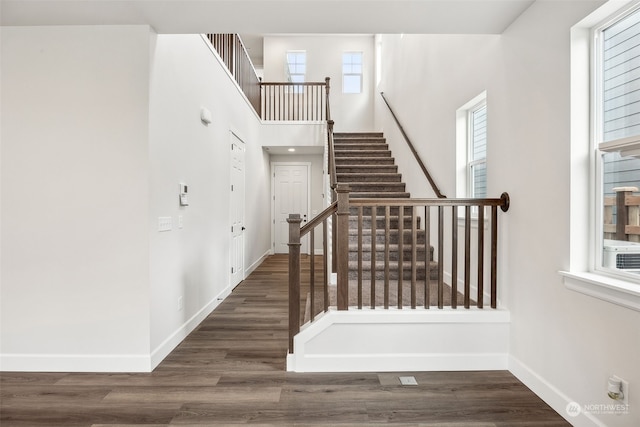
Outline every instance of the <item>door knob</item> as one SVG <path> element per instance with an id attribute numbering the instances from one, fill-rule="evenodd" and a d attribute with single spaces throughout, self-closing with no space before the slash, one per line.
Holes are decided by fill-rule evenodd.
<path id="1" fill-rule="evenodd" d="M 243 225 L 241 229 L 243 231 L 246 229 Z"/>

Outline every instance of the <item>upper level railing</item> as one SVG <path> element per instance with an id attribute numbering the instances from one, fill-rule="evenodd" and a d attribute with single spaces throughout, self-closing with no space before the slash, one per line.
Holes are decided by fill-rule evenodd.
<path id="1" fill-rule="evenodd" d="M 328 102 L 329 94 L 329 77 L 323 82 L 306 82 L 302 83 L 286 82 L 262 82 L 258 76 L 250 58 L 239 35 L 235 34 L 207 34 L 207 38 L 216 51 L 260 118 L 266 121 L 292 121 L 325 122 L 330 121 L 330 111 Z"/>
<path id="2" fill-rule="evenodd" d="M 383 93 L 382 91 L 380 94 L 388 108 L 393 118 L 400 130 L 406 142 L 429 183 L 432 189 L 438 198 L 445 198 L 446 196 L 440 192 L 440 191 L 431 175 L 428 171 L 425 165 L 419 156 L 414 146 L 410 140 L 404 129 L 389 103 Z"/>
<path id="3" fill-rule="evenodd" d="M 498 208 L 505 212 L 509 209 L 509 197 L 506 192 L 496 199 L 349 199 L 349 187 L 345 183 L 336 186 L 337 201 L 301 229 L 300 215 L 289 215 L 289 287 L 290 299 L 289 322 L 289 352 L 293 352 L 293 338 L 300 330 L 301 323 L 314 320 L 315 316 L 333 306 L 340 310 L 361 309 L 418 308 L 471 307 L 484 308 L 487 303 L 492 308 L 497 308 L 498 244 Z M 337 287 L 329 286 L 327 278 L 327 246 L 323 248 L 324 275 L 323 288 L 319 290 L 316 286 L 314 252 L 310 256 L 309 302 L 305 304 L 306 316 L 301 309 L 301 286 L 300 237 L 309 234 L 313 242 L 314 230 L 322 224 L 326 243 L 328 218 L 332 218 L 336 228 L 333 235 L 336 245 L 334 257 L 337 261 Z M 431 239 L 436 242 L 437 260 L 431 259 Z M 489 219 L 489 239 L 485 237 L 485 218 Z M 322 304 L 316 304 L 316 293 L 323 298 Z M 420 229 L 418 217 L 423 219 L 424 228 Z M 366 233 L 362 224 L 367 221 L 368 225 Z M 472 227 L 472 220 L 477 221 L 478 227 Z M 457 232 L 460 227 L 464 230 L 462 236 Z M 488 243 L 488 257 L 484 252 Z M 448 264 L 448 275 L 443 269 Z"/>
<path id="4" fill-rule="evenodd" d="M 250 103 L 258 114 L 260 113 L 261 103 L 261 83 L 256 73 L 252 62 L 239 35 L 237 34 L 207 34 L 208 39 L 223 61 L 229 71 L 238 84 Z"/>
<path id="5" fill-rule="evenodd" d="M 326 121 L 326 100 L 327 94 L 325 82 L 290 83 L 280 82 L 269 82 L 267 83 L 261 83 L 261 93 L 262 103 L 260 113 L 262 119 L 269 121 Z"/>

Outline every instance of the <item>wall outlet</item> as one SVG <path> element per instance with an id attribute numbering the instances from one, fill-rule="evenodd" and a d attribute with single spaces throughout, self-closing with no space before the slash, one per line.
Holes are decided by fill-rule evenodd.
<path id="1" fill-rule="evenodd" d="M 629 382 L 615 375 L 612 375 L 611 378 L 620 381 L 623 395 L 622 399 L 616 401 L 624 405 L 628 405 L 629 399 Z"/>
<path id="2" fill-rule="evenodd" d="M 628 405 L 629 401 L 629 382 L 623 379 L 620 379 L 623 393 L 623 397 L 622 402 L 626 405 Z"/>
<path id="3" fill-rule="evenodd" d="M 183 307 L 183 298 L 181 295 L 178 299 L 178 305 L 177 303 L 178 311 L 182 311 Z"/>

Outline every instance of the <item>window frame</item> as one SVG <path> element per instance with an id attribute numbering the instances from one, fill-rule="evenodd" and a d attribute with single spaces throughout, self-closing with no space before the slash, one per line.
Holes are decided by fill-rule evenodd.
<path id="1" fill-rule="evenodd" d="M 302 84 L 306 83 L 306 73 L 308 64 L 307 61 L 307 54 L 306 50 L 287 50 L 285 54 L 285 72 L 286 78 L 289 83 L 296 84 Z M 304 54 L 304 73 L 291 73 L 291 64 L 299 65 L 299 62 L 295 62 L 293 63 L 289 62 L 289 54 Z M 294 86 L 292 90 L 296 93 L 303 93 L 303 88 L 298 86 Z M 292 76 L 302 76 L 302 81 L 299 82 L 293 81 Z"/>
<path id="2" fill-rule="evenodd" d="M 468 101 L 456 110 L 456 197 L 463 198 L 468 198 L 471 194 L 471 179 L 469 169 L 469 164 L 471 148 L 471 133 L 470 112 L 474 111 L 484 105 L 488 105 L 487 100 L 487 91 L 483 91 Z M 485 154 L 485 165 L 487 158 Z"/>
<path id="3" fill-rule="evenodd" d="M 361 94 L 363 93 L 364 63 L 364 53 L 361 51 L 344 51 L 342 54 L 342 93 L 347 95 L 354 94 Z M 360 58 L 360 72 L 358 73 L 351 72 L 349 73 L 345 72 L 345 55 L 352 55 L 354 54 L 359 54 Z M 355 76 L 359 77 L 359 88 L 357 92 L 346 92 L 345 77 L 349 76 Z M 349 64 L 352 66 L 355 64 L 353 62 Z"/>
<path id="4" fill-rule="evenodd" d="M 559 271 L 565 287 L 569 290 L 601 300 L 623 308 L 640 311 L 640 285 L 626 277 L 595 269 L 595 265 L 599 242 L 597 234 L 604 228 L 598 224 L 602 219 L 597 207 L 603 204 L 595 198 L 597 185 L 594 171 L 600 156 L 594 143 L 596 135 L 594 97 L 596 93 L 594 73 L 596 66 L 594 51 L 594 31 L 604 27 L 640 5 L 639 0 L 624 0 L 624 2 L 607 2 L 592 12 L 571 28 L 571 88 L 571 133 L 570 198 L 569 223 L 570 249 L 567 269 Z"/>
<path id="5" fill-rule="evenodd" d="M 473 154 L 475 149 L 474 114 L 484 108 L 486 116 L 488 111 L 486 97 L 479 102 L 467 110 L 467 143 L 466 164 L 467 187 L 466 196 L 470 198 L 477 198 L 473 172 L 473 168 L 480 165 L 484 165 L 485 169 L 485 193 L 486 191 L 486 175 L 487 167 L 486 157 L 487 131 L 485 130 L 485 155 L 480 159 L 473 159 Z M 488 121 L 485 117 L 485 128 L 488 126 Z"/>
<path id="6" fill-rule="evenodd" d="M 623 7 L 600 22 L 591 29 L 590 42 L 591 40 L 590 50 L 592 57 L 590 68 L 591 114 L 590 126 L 591 130 L 590 146 L 591 158 L 590 176 L 593 184 L 591 208 L 595 222 L 590 228 L 591 236 L 591 253 L 589 265 L 590 269 L 593 273 L 607 276 L 616 279 L 633 283 L 640 285 L 640 275 L 631 273 L 620 269 L 606 267 L 603 262 L 604 250 L 604 164 L 603 160 L 606 153 L 619 152 L 621 156 L 626 156 L 625 151 L 640 148 L 640 133 L 633 136 L 604 141 L 604 74 L 604 31 L 635 12 L 640 13 L 640 2 L 630 6 Z"/>

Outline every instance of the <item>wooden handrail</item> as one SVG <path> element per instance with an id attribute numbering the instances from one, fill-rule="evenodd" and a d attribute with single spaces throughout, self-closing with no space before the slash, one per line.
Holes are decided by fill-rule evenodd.
<path id="1" fill-rule="evenodd" d="M 497 309 L 498 245 L 498 208 L 507 213 L 510 206 L 510 197 L 505 191 L 499 198 L 461 199 L 428 198 L 416 199 L 399 199 L 395 198 L 373 199 L 349 198 L 349 185 L 340 183 L 336 187 L 337 201 L 300 229 L 300 215 L 290 215 L 290 296 L 290 344 L 289 351 L 293 353 L 293 337 L 299 332 L 301 323 L 300 300 L 300 237 L 314 232 L 322 223 L 325 242 L 323 249 L 325 282 L 323 309 L 315 306 L 314 252 L 310 256 L 310 292 L 309 297 L 311 312 L 306 318 L 313 321 L 318 310 L 328 311 L 327 220 L 332 216 L 334 227 L 333 241 L 337 244 L 332 256 L 338 261 L 333 271 L 337 274 L 336 297 L 333 303 L 339 311 L 366 307 L 387 309 L 391 307 L 416 309 L 419 305 L 426 309 L 439 308 L 450 305 L 452 309 L 489 306 Z M 472 231 L 472 215 L 482 225 L 487 220 L 490 230 L 486 237 L 484 224 Z M 349 265 L 349 250 L 357 252 L 357 264 Z M 431 258 L 431 238 L 435 240 L 438 260 Z M 450 281 L 445 282 L 444 265 L 448 262 Z M 398 281 L 389 280 L 391 262 Z M 357 302 L 349 301 L 349 292 L 357 292 Z M 365 301 L 362 294 L 368 289 L 371 301 Z M 370 285 L 363 280 L 363 272 L 370 275 Z M 396 294 L 397 303 L 390 298 L 392 288 Z M 376 276 L 376 272 L 384 272 L 384 280 Z M 424 229 L 419 226 L 418 216 L 423 219 Z M 459 268 L 458 259 L 462 255 L 465 260 Z M 390 253 L 392 247 L 399 254 L 392 257 Z M 371 257 L 363 258 L 363 251 L 370 252 Z M 357 226 L 349 227 L 349 221 L 357 221 Z M 370 223 L 365 234 L 364 220 Z M 459 242 L 459 227 L 464 231 Z M 451 242 L 446 251 L 445 239 Z M 472 265 L 471 258 L 473 252 L 476 260 Z M 437 268 L 430 265 L 437 260 Z M 485 281 L 485 271 L 489 279 Z"/>
<path id="2" fill-rule="evenodd" d="M 308 233 L 317 226 L 319 225 L 336 212 L 337 208 L 337 202 L 335 202 L 329 206 L 319 214 L 311 220 L 300 229 L 300 236 L 302 237 Z"/>
<path id="3" fill-rule="evenodd" d="M 303 121 L 322 122 L 328 119 L 326 117 L 327 112 L 326 103 L 327 103 L 326 90 L 322 89 L 326 86 L 326 82 L 303 82 L 299 83 L 289 82 L 261 82 L 260 86 L 261 92 L 261 98 L 260 115 L 263 120 L 270 121 Z"/>
<path id="4" fill-rule="evenodd" d="M 337 183 L 337 178 L 335 157 L 334 138 L 334 122 L 331 116 L 330 101 L 330 77 L 325 77 L 326 93 L 326 111 L 328 139 L 328 169 L 330 177 L 330 187 L 335 190 Z"/>
<path id="5" fill-rule="evenodd" d="M 419 156 L 414 146 L 411 142 L 403 127 L 400 123 L 397 117 L 389 103 L 381 91 L 380 94 L 388 108 L 390 112 L 401 132 L 406 142 L 427 179 L 431 186 L 431 187 L 438 198 L 446 198 L 446 196 L 441 193 L 434 180 Z"/>
<path id="6" fill-rule="evenodd" d="M 261 98 L 260 78 L 258 77 L 253 64 L 243 42 L 238 34 L 207 34 L 207 38 L 219 56 L 257 114 L 260 114 Z"/>
<path id="7" fill-rule="evenodd" d="M 329 120 L 327 125 L 328 133 L 328 168 L 330 179 L 330 187 L 335 190 L 337 183 L 337 177 L 335 157 L 335 152 L 333 130 L 334 124 L 333 120 Z"/>
<path id="8" fill-rule="evenodd" d="M 325 86 L 325 82 L 302 82 L 298 83 L 286 82 L 261 82 L 262 85 L 279 86 L 312 86 Z"/>
<path id="9" fill-rule="evenodd" d="M 310 305 L 310 321 L 314 320 L 316 314 L 315 309 L 315 259 L 314 232 L 318 226 L 322 224 L 323 240 L 323 271 L 324 275 L 323 310 L 328 312 L 329 306 L 328 253 L 327 239 L 328 235 L 328 229 L 327 220 L 331 217 L 336 215 L 338 210 L 338 202 L 335 202 L 302 227 L 300 227 L 302 220 L 299 214 L 290 214 L 287 220 L 289 224 L 289 337 L 289 353 L 293 352 L 293 337 L 299 332 L 301 323 L 300 300 L 301 293 L 300 286 L 300 277 L 301 273 L 300 260 L 301 238 L 309 233 L 311 246 L 309 283 L 310 287 L 309 297 Z M 348 216 L 346 222 L 348 228 Z M 346 252 L 341 255 L 346 256 Z"/>
<path id="10" fill-rule="evenodd" d="M 500 207 L 503 212 L 507 212 L 510 204 L 510 199 L 508 193 L 504 192 L 500 198 L 468 198 L 444 199 L 424 198 L 420 199 L 416 198 L 407 199 L 395 198 L 355 198 L 350 200 L 350 205 L 355 207 L 360 206 L 385 206 L 389 205 L 396 206 L 483 206 L 493 206 Z"/>

